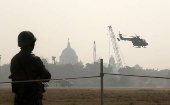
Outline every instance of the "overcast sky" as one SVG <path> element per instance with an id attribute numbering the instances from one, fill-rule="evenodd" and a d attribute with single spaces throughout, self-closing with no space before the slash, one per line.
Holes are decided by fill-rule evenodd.
<path id="1" fill-rule="evenodd" d="M 150 44 L 145 48 L 134 48 L 131 42 L 125 41 L 120 41 L 119 44 L 125 62 L 127 66 L 133 66 L 137 64 L 145 68 L 165 69 L 170 68 L 170 9 L 170 0 L 0 0 L 0 49 L 1 47 L 0 54 L 2 57 L 1 61 L 3 65 L 4 64 L 9 63 L 12 57 L 20 50 L 17 44 L 17 38 L 18 34 L 22 31 L 27 30 L 31 31 L 37 38 L 35 50 L 32 52 L 41 57 L 48 58 L 50 63 L 52 61 L 51 56 L 56 56 L 58 62 L 59 58 L 63 49 L 67 47 L 68 38 L 70 38 L 71 47 L 75 50 L 78 57 L 78 60 L 82 60 L 84 64 L 93 62 L 93 41 L 96 41 L 97 57 L 103 58 L 104 62 L 108 63 L 109 55 L 109 38 L 107 35 L 109 32 L 108 25 L 112 26 L 115 34 L 117 35 L 120 31 L 122 34 L 131 36 L 135 33 L 145 39 Z M 113 47 L 110 45 L 110 51 L 111 55 L 114 55 Z"/>

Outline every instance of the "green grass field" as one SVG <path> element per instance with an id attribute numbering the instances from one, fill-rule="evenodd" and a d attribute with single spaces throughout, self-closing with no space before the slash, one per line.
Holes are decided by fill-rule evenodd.
<path id="1" fill-rule="evenodd" d="M 170 105 L 170 89 L 168 88 L 104 88 L 104 105 Z M 55 88 L 47 88 L 47 91 L 44 95 L 43 101 L 44 105 L 100 105 L 100 88 L 77 88 L 73 87 L 69 88 L 64 88 L 59 87 Z M 14 95 L 11 91 L 11 88 L 0 88 L 0 105 L 13 105 L 13 101 Z"/>

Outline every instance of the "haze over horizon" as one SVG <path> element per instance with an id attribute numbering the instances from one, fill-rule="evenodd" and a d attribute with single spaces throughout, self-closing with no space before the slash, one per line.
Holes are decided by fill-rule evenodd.
<path id="1" fill-rule="evenodd" d="M 51 56 L 56 56 L 56 60 L 59 61 L 59 57 L 64 49 L 67 47 L 68 38 L 70 38 L 70 42 L 71 46 L 76 52 L 79 61 L 81 60 L 84 64 L 93 62 L 93 42 L 96 41 L 97 58 L 103 58 L 104 62 L 108 63 L 109 57 L 109 38 L 107 34 L 109 34 L 108 26 L 111 25 L 116 36 L 120 31 L 123 35 L 134 36 L 136 32 L 136 34 L 140 36 L 147 41 L 149 45 L 145 48 L 134 48 L 131 42 L 125 41 L 120 41 L 119 44 L 125 62 L 127 66 L 133 66 L 137 64 L 146 69 L 147 68 L 151 69 L 154 68 L 159 70 L 164 69 L 170 68 L 170 40 L 170 29 L 169 31 L 170 23 L 170 7 L 169 5 L 170 1 L 166 0 L 127 0 L 91 0 L 64 0 L 60 1 L 54 0 L 1 0 L 0 3 L 0 30 L 0 46 L 1 50 L 0 52 L 2 65 L 5 64 L 10 63 L 11 58 L 20 50 L 17 44 L 17 39 L 18 35 L 21 31 L 28 30 L 32 32 L 36 36 L 37 40 L 33 53 L 41 57 L 48 58 L 50 63 L 52 62 Z M 110 55 L 114 55 L 112 44 L 110 42 Z"/>

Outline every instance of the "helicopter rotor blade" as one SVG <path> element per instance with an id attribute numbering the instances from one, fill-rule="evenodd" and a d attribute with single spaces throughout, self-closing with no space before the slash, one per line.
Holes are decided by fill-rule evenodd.
<path id="1" fill-rule="evenodd" d="M 137 36 L 138 36 L 136 33 L 134 34 Z"/>
<path id="2" fill-rule="evenodd" d="M 141 36 L 138 36 L 135 32 L 134 34 L 139 37 Z"/>

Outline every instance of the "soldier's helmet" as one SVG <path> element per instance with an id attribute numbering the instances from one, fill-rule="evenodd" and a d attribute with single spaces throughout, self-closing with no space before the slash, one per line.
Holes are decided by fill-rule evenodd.
<path id="1" fill-rule="evenodd" d="M 28 31 L 22 31 L 18 36 L 18 46 L 21 47 L 25 47 L 33 45 L 36 41 L 36 39 L 32 32 Z"/>

